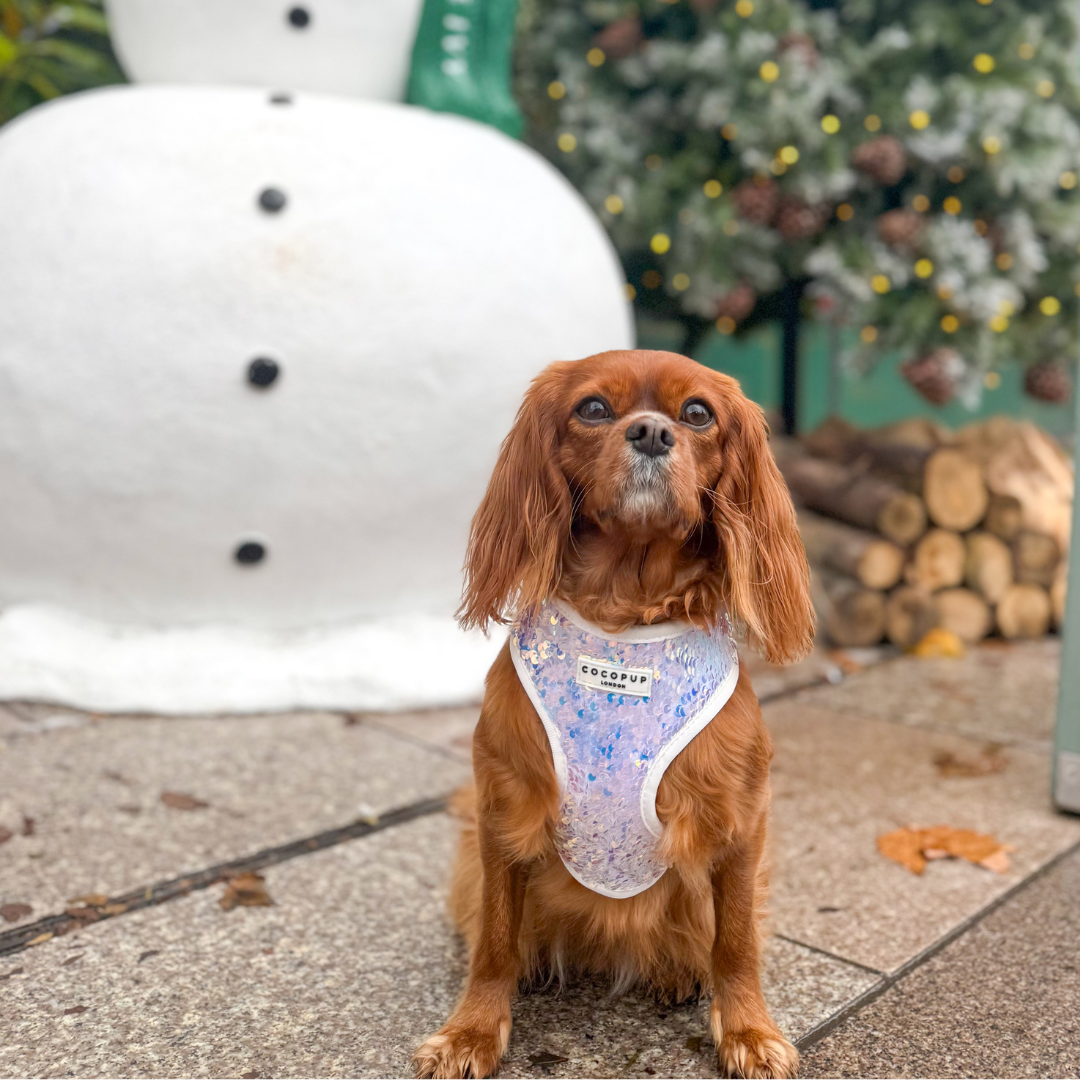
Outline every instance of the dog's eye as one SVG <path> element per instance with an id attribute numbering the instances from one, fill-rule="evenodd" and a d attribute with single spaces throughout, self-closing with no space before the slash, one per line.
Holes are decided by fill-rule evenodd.
<path id="1" fill-rule="evenodd" d="M 578 417 L 587 422 L 595 423 L 614 418 L 610 408 L 604 400 L 598 397 L 589 397 L 580 403 L 575 410 Z"/>
<path id="2" fill-rule="evenodd" d="M 712 411 L 702 402 L 698 400 L 690 400 L 683 405 L 680 417 L 681 421 L 695 427 L 703 428 L 709 425 L 714 419 Z"/>

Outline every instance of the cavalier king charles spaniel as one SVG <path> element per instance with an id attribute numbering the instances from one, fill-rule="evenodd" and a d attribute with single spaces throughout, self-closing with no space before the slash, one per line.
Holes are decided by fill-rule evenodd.
<path id="1" fill-rule="evenodd" d="M 508 1047 L 512 1000 L 520 982 L 575 970 L 607 973 L 618 987 L 642 985 L 676 1001 L 711 992 L 710 1027 L 725 1076 L 794 1077 L 799 1056 L 770 1017 L 760 986 L 761 919 L 765 897 L 771 744 L 749 678 L 739 667 L 732 636 L 737 631 L 774 663 L 793 661 L 810 651 L 814 628 L 807 567 L 790 498 L 770 451 L 765 419 L 732 379 L 674 353 L 619 350 L 547 367 L 533 382 L 506 439 L 471 530 L 460 619 L 465 628 L 510 623 L 511 638 L 491 668 L 473 746 L 474 786 L 457 797 L 463 826 L 451 892 L 451 911 L 469 946 L 470 968 L 465 992 L 447 1023 L 415 1052 L 418 1077 L 488 1077 Z"/>

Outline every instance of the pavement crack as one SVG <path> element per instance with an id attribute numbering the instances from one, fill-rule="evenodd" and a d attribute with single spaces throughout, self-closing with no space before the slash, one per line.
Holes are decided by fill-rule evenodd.
<path id="1" fill-rule="evenodd" d="M 446 809 L 450 796 L 442 795 L 389 810 L 377 816 L 366 815 L 348 824 L 214 865 L 198 871 L 134 889 L 114 897 L 103 898 L 103 903 L 58 913 L 0 933 L 0 956 L 12 955 L 84 927 L 149 907 L 153 907 L 210 887 L 243 872 L 255 871 L 370 835 Z"/>

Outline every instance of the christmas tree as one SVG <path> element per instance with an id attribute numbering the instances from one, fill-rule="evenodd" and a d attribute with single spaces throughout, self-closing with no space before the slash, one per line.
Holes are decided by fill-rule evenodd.
<path id="1" fill-rule="evenodd" d="M 1060 0 L 843 0 L 822 4 L 796 0 L 531 0 L 518 53 L 518 96 L 529 118 L 529 138 L 583 191 L 608 229 L 625 263 L 629 291 L 641 309 L 682 320 L 689 350 L 712 325 L 725 334 L 777 316 L 785 322 L 789 379 L 800 314 L 808 310 L 858 331 L 848 360 L 859 367 L 899 354 L 904 374 L 928 400 L 975 399 L 1000 362 L 1026 362 L 1028 391 L 1049 400 L 1069 396 L 1068 359 L 1075 355 L 1080 285 L 1080 91 L 1077 8 Z"/>

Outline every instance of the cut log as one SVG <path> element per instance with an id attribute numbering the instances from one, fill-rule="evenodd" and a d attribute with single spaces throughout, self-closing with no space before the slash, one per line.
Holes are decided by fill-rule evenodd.
<path id="1" fill-rule="evenodd" d="M 889 595 L 886 607 L 886 633 L 890 642 L 902 648 L 911 648 L 931 629 L 937 625 L 939 614 L 935 597 L 924 590 L 910 586 L 900 586 Z"/>
<path id="2" fill-rule="evenodd" d="M 815 570 L 812 579 L 812 591 L 815 605 L 826 636 L 833 644 L 843 647 L 862 647 L 876 644 L 884 638 L 886 618 L 886 599 L 884 593 L 864 588 L 855 579 L 828 571 Z"/>
<path id="3" fill-rule="evenodd" d="M 1052 612 L 1052 622 L 1054 627 L 1059 630 L 1064 626 L 1067 589 L 1068 564 L 1064 560 L 1060 565 L 1050 589 L 1050 593 Z"/>
<path id="4" fill-rule="evenodd" d="M 901 545 L 912 543 L 926 530 L 926 512 L 920 499 L 881 479 L 836 463 L 803 455 L 777 454 L 777 462 L 793 495 L 801 505 L 857 527 L 879 532 L 887 538 Z"/>
<path id="5" fill-rule="evenodd" d="M 960 585 L 964 578 L 966 551 L 964 540 L 959 534 L 945 529 L 932 529 L 923 536 L 915 546 L 912 561 L 906 569 L 905 578 L 909 585 L 918 586 L 929 592 L 935 592 L 940 589 Z"/>
<path id="6" fill-rule="evenodd" d="M 991 604 L 997 604 L 1014 579 L 1012 551 L 999 538 L 985 532 L 972 532 L 966 538 L 966 554 L 964 578 L 966 585 L 977 592 Z"/>
<path id="7" fill-rule="evenodd" d="M 926 460 L 923 477 L 923 497 L 930 520 L 940 527 L 962 532 L 972 528 L 982 520 L 988 507 L 989 496 L 979 463 L 963 451 L 951 448 L 943 448 L 933 452 Z"/>
<path id="8" fill-rule="evenodd" d="M 1045 634 L 1049 627 L 1051 615 L 1051 602 L 1047 590 L 1036 584 L 1014 584 L 1007 589 L 996 609 L 997 625 L 1003 636 L 1010 639 L 1039 637 Z"/>
<path id="9" fill-rule="evenodd" d="M 1022 509 L 1020 501 L 1014 496 L 1003 494 L 991 494 L 986 516 L 983 525 L 983 529 L 1011 545 L 1022 528 Z"/>
<path id="10" fill-rule="evenodd" d="M 869 589 L 886 590 L 897 584 L 903 571 L 904 551 L 896 545 L 876 535 L 806 511 L 801 509 L 798 516 L 799 527 L 810 564 L 832 569 L 855 579 Z"/>
<path id="11" fill-rule="evenodd" d="M 939 626 L 954 633 L 965 643 L 974 643 L 983 639 L 989 634 L 993 626 L 993 614 L 990 607 L 982 596 L 967 588 L 948 588 L 935 595 L 939 613 Z"/>
<path id="12" fill-rule="evenodd" d="M 1013 547 L 1015 578 L 1017 582 L 1041 585 L 1048 588 L 1052 584 L 1061 560 L 1061 553 L 1057 543 L 1052 537 L 1028 530 L 1022 530 L 1018 535 Z"/>

